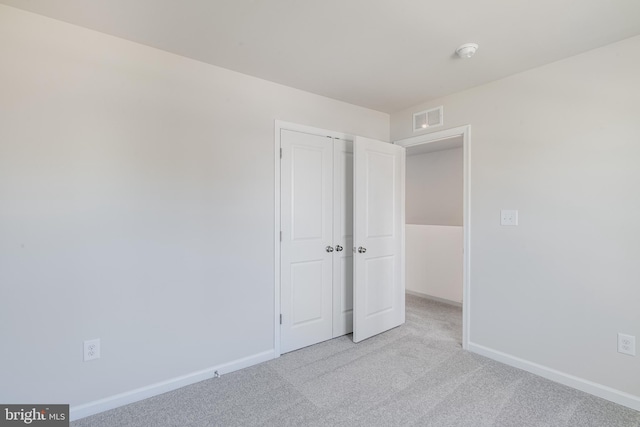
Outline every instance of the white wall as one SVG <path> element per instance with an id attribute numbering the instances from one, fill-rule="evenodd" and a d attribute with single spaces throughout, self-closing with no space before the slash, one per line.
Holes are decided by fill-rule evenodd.
<path id="1" fill-rule="evenodd" d="M 446 128 L 471 124 L 470 166 L 471 200 L 470 340 L 474 344 L 627 393 L 636 408 L 640 408 L 640 358 L 616 353 L 616 333 L 621 332 L 640 337 L 640 288 L 636 272 L 640 255 L 638 213 L 640 209 L 640 77 L 640 56 L 629 53 L 640 51 L 640 36 L 393 114 L 391 120 L 392 140 L 411 136 L 411 113 L 444 104 Z M 519 209 L 519 227 L 500 227 L 499 212 L 501 208 Z"/>
<path id="2" fill-rule="evenodd" d="M 421 154 L 410 155 L 411 148 L 407 150 L 406 167 L 406 224 L 462 226 L 463 221 L 463 153 L 462 148 L 457 148 Z"/>
<path id="3" fill-rule="evenodd" d="M 462 257 L 463 237 L 462 229 L 463 217 L 463 148 L 456 148 L 417 154 L 411 152 L 418 151 L 425 146 L 407 149 L 406 173 L 406 291 L 459 303 L 462 302 L 463 281 L 463 261 Z"/>
<path id="4" fill-rule="evenodd" d="M 274 335 L 274 119 L 278 119 L 385 140 L 389 138 L 389 116 L 275 84 L 0 5 L 0 279 L 2 307 L 0 311 L 0 402 L 62 402 L 76 405 L 272 350 Z M 82 363 L 82 341 L 93 338 L 102 339 L 102 359 Z"/>
<path id="5" fill-rule="evenodd" d="M 463 297 L 463 228 L 458 226 L 420 225 L 407 224 L 405 229 L 406 241 L 406 290 L 411 292 L 457 303 L 462 303 Z"/>

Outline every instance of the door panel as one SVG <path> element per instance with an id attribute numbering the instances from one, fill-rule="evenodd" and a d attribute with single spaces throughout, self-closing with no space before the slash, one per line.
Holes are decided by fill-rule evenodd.
<path id="1" fill-rule="evenodd" d="M 327 201 L 323 192 L 323 185 L 326 185 L 326 173 L 322 170 L 328 166 L 322 157 L 326 156 L 322 147 L 312 147 L 304 145 L 294 145 L 290 148 L 292 161 L 292 184 L 291 189 L 292 197 L 291 201 L 292 217 L 291 239 L 295 241 L 308 239 L 315 240 L 323 238 L 323 234 L 326 230 L 326 225 L 323 221 L 323 207 Z"/>
<path id="2" fill-rule="evenodd" d="M 292 327 L 296 328 L 309 323 L 322 321 L 323 313 L 322 290 L 323 272 L 324 266 L 322 261 L 311 261 L 305 262 L 291 263 L 290 274 L 292 290 L 291 300 L 292 306 L 292 314 L 291 319 Z"/>
<path id="3" fill-rule="evenodd" d="M 366 216 L 366 238 L 387 237 L 392 237 L 395 229 L 395 218 L 394 203 L 388 203 L 396 198 L 394 192 L 396 189 L 392 177 L 396 177 L 396 164 L 394 155 L 370 150 L 365 152 L 366 159 L 363 163 L 366 168 L 365 173 L 366 185 L 365 183 L 366 212 L 371 212 L 374 214 Z"/>
<path id="4" fill-rule="evenodd" d="M 405 148 L 382 142 L 356 136 L 354 143 L 354 318 L 354 342 L 358 342 L 405 323 L 404 243 L 404 206 Z"/>
<path id="5" fill-rule="evenodd" d="M 343 250 L 334 252 L 333 299 L 333 337 L 341 336 L 352 332 L 353 328 L 353 254 L 352 250 L 353 240 L 353 142 L 344 140 L 334 139 L 334 231 L 333 238 L 334 246 L 340 246 Z"/>
<path id="6" fill-rule="evenodd" d="M 364 266 L 366 291 L 364 294 L 366 299 L 365 304 L 365 318 L 369 318 L 390 310 L 394 309 L 394 297 L 393 288 L 387 285 L 392 282 L 395 271 L 395 256 L 382 256 L 384 257 L 370 258 L 365 260 L 365 268 Z"/>
<path id="7" fill-rule="evenodd" d="M 283 353 L 333 338 L 332 260 L 334 252 L 327 252 L 326 247 L 333 246 L 333 186 L 333 145 L 324 137 L 286 130 L 281 130 L 282 161 L 281 166 L 281 311 L 282 315 L 281 338 L 281 349 Z"/>

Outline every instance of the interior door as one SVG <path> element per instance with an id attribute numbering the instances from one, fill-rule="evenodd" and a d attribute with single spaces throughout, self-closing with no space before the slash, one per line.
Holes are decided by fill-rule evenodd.
<path id="1" fill-rule="evenodd" d="M 343 336 L 353 331 L 353 254 L 352 250 L 353 242 L 353 142 L 335 138 L 334 143 L 334 207 L 333 240 L 335 248 L 333 266 L 333 337 Z"/>
<path id="2" fill-rule="evenodd" d="M 283 353 L 333 338 L 332 264 L 333 252 L 333 177 L 333 145 L 326 137 L 285 130 L 281 130 L 282 161 L 281 166 L 281 310 L 282 315 L 281 338 L 281 349 Z"/>
<path id="3" fill-rule="evenodd" d="M 356 137 L 354 141 L 354 309 L 353 341 L 358 342 L 375 335 L 403 324 L 405 320 L 404 224 L 405 186 L 405 148 L 362 137 Z"/>

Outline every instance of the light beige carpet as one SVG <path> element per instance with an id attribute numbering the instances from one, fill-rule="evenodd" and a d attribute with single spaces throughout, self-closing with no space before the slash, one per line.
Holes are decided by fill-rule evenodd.
<path id="1" fill-rule="evenodd" d="M 72 427 L 195 426 L 436 426 L 513 426 L 640 427 L 640 413 L 522 371 L 461 350 L 461 308 L 407 295 L 407 321 L 405 325 L 355 345 L 349 335 L 290 353 L 269 362 L 199 383 L 143 401 L 73 422 Z"/>

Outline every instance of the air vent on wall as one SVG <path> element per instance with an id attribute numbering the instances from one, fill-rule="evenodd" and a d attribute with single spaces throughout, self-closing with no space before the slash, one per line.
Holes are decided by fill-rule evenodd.
<path id="1" fill-rule="evenodd" d="M 435 108 L 419 112 L 413 114 L 413 131 L 416 132 L 424 130 L 430 128 L 443 125 L 443 105 Z"/>

